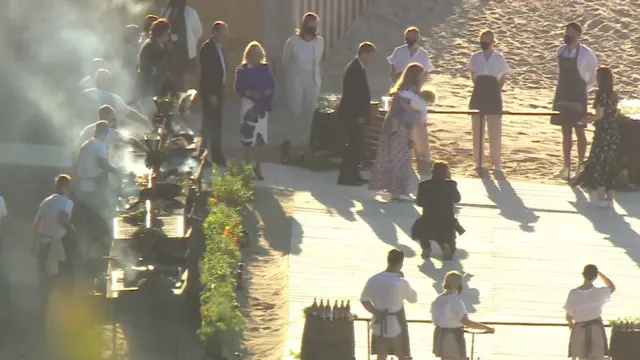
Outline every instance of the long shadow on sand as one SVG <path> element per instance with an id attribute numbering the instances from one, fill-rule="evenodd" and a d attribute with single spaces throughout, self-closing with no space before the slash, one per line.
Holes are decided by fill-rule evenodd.
<path id="1" fill-rule="evenodd" d="M 263 233 L 265 238 L 273 250 L 286 254 L 292 254 L 296 255 L 301 253 L 300 247 L 303 237 L 303 230 L 298 222 L 286 212 L 282 205 L 282 201 L 292 201 L 293 191 L 284 189 L 277 189 L 265 187 L 255 187 L 254 200 L 251 206 L 262 222 L 262 226 L 257 218 L 249 219 L 246 226 L 250 236 L 254 236 L 258 232 L 254 227 L 263 226 Z M 292 239 L 289 241 L 282 241 L 282 239 Z"/>
<path id="2" fill-rule="evenodd" d="M 522 231 L 531 232 L 535 231 L 533 224 L 537 222 L 539 218 L 533 211 L 527 208 L 512 186 L 509 181 L 505 179 L 496 181 L 490 178 L 483 177 L 482 182 L 487 192 L 489 199 L 493 201 L 500 211 L 500 213 L 505 219 L 518 222 Z"/>
<path id="3" fill-rule="evenodd" d="M 444 291 L 443 284 L 446 274 L 450 271 L 457 271 L 462 274 L 464 281 L 463 289 L 461 296 L 469 313 L 474 313 L 476 310 L 476 305 L 480 304 L 480 293 L 478 289 L 472 287 L 471 279 L 474 278 L 472 274 L 465 272 L 461 260 L 468 257 L 468 252 L 458 248 L 452 261 L 441 261 L 442 266 L 438 268 L 432 259 L 425 260 L 423 264 L 419 266 L 419 270 L 433 280 L 433 287 L 437 295 Z M 437 244 L 432 242 L 432 245 L 436 251 L 438 248 Z"/>
<path id="4" fill-rule="evenodd" d="M 637 264 L 640 264 L 640 246 L 639 235 L 625 219 L 625 217 L 610 209 L 592 208 L 588 206 L 588 200 L 583 192 L 578 187 L 573 187 L 572 189 L 576 196 L 577 201 L 572 204 L 578 211 L 581 214 L 591 222 L 595 231 L 605 235 L 607 240 L 617 247 L 624 250 L 629 258 Z"/>

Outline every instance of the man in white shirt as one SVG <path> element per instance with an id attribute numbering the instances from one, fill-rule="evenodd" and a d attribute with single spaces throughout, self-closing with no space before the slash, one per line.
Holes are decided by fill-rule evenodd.
<path id="1" fill-rule="evenodd" d="M 95 112 L 103 105 L 108 105 L 113 108 L 120 119 L 128 118 L 141 124 L 148 127 L 151 123 L 137 111 L 127 105 L 123 99 L 109 90 L 111 87 L 111 73 L 105 69 L 100 69 L 95 74 L 96 87 L 84 91 L 80 97 L 80 109 L 84 111 L 80 116 L 90 119 L 95 119 Z"/>
<path id="2" fill-rule="evenodd" d="M 73 207 L 73 203 L 69 198 L 71 190 L 71 176 L 63 174 L 56 177 L 55 181 L 56 193 L 49 196 L 40 204 L 33 226 L 34 232 L 34 237 L 32 245 L 32 253 L 37 257 L 38 279 L 40 288 L 44 295 L 48 294 L 49 277 L 50 275 L 48 269 L 49 257 L 53 246 L 62 246 L 61 242 L 64 236 L 68 233 L 75 233 L 75 229 L 70 222 L 70 218 Z"/>
<path id="3" fill-rule="evenodd" d="M 595 265 L 590 264 L 585 266 L 582 274 L 584 281 L 581 286 L 570 291 L 564 307 L 566 314 L 566 319 L 571 330 L 569 345 L 569 356 L 574 360 L 603 360 L 608 353 L 607 338 L 603 321 L 601 317 L 604 305 L 609 301 L 616 288 L 610 279 L 600 272 Z M 594 282 L 599 276 L 606 287 L 595 287 Z"/>
<path id="4" fill-rule="evenodd" d="M 85 142 L 80 149 L 78 155 L 77 160 L 74 164 L 74 171 L 77 175 L 78 184 L 76 193 L 74 193 L 80 202 L 83 218 L 80 222 L 87 225 L 87 229 L 92 229 L 92 233 L 98 234 L 94 238 L 102 239 L 103 232 L 108 232 L 108 224 L 103 216 L 111 202 L 109 198 L 111 192 L 108 175 L 111 174 L 118 176 L 119 172 L 108 160 L 105 140 L 109 132 L 110 127 L 108 122 L 104 121 L 99 121 L 95 126 L 95 134 L 93 138 Z"/>
<path id="5" fill-rule="evenodd" d="M 375 275 L 368 280 L 361 295 L 361 302 L 364 308 L 373 315 L 372 354 L 378 354 L 378 360 L 386 360 L 388 355 L 395 355 L 400 360 L 404 360 L 410 358 L 410 350 L 408 329 L 404 307 L 405 300 L 411 303 L 417 303 L 417 293 L 413 290 L 401 271 L 404 259 L 404 252 L 394 249 L 389 252 L 387 258 L 387 269 Z"/>
<path id="6" fill-rule="evenodd" d="M 564 44 L 559 47 L 556 54 L 559 71 L 559 76 L 553 103 L 553 110 L 561 112 L 560 116 L 552 116 L 551 120 L 552 124 L 561 126 L 563 139 L 563 153 L 564 167 L 554 176 L 569 179 L 571 171 L 571 155 L 573 143 L 572 133 L 574 128 L 577 137 L 578 157 L 578 166 L 584 161 L 587 147 L 587 143 L 585 131 L 588 102 L 588 91 L 596 85 L 597 58 L 591 49 L 580 43 L 582 28 L 578 23 L 570 23 L 565 26 Z"/>
<path id="7" fill-rule="evenodd" d="M 433 67 L 430 61 L 428 52 L 418 44 L 421 37 L 418 27 L 409 27 L 405 32 L 405 45 L 397 47 L 387 59 L 390 65 L 390 75 L 393 82 L 395 83 L 408 65 L 415 62 L 419 63 L 423 66 L 425 75 L 432 71 Z M 423 122 L 414 127 L 412 131 L 412 137 L 415 155 L 418 162 L 418 168 L 420 172 L 431 168 L 431 158 L 428 134 L 426 122 L 426 113 Z"/>
<path id="8" fill-rule="evenodd" d="M 95 77 L 97 72 L 101 69 L 107 69 L 107 63 L 104 59 L 98 58 L 94 58 L 92 61 L 92 70 L 91 75 L 85 77 L 84 79 L 80 81 L 79 85 L 83 91 L 86 90 L 91 89 L 96 87 L 96 81 Z"/>

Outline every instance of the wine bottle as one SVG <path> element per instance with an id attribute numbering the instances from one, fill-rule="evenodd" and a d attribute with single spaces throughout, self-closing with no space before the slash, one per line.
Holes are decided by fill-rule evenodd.
<path id="1" fill-rule="evenodd" d="M 345 310 L 346 316 L 347 319 L 351 321 L 353 320 L 353 317 L 351 313 L 350 300 L 348 300 L 346 306 Z"/>
<path id="2" fill-rule="evenodd" d="M 333 320 L 339 320 L 341 315 L 341 312 L 339 308 L 338 307 L 338 302 L 339 301 L 335 300 L 333 308 Z"/>
<path id="3" fill-rule="evenodd" d="M 346 319 L 347 317 L 347 311 L 346 309 L 344 300 L 341 301 L 340 310 L 340 319 Z"/>
<path id="4" fill-rule="evenodd" d="M 324 301 L 322 298 L 318 309 L 318 314 L 322 319 L 325 315 L 325 308 Z"/>
<path id="5" fill-rule="evenodd" d="M 325 316 L 326 320 L 332 320 L 332 310 L 330 301 L 328 298 L 327 303 L 327 305 L 325 309 Z"/>
<path id="6" fill-rule="evenodd" d="M 318 316 L 318 307 L 317 300 L 315 297 L 312 305 L 311 308 L 311 315 L 314 316 Z"/>

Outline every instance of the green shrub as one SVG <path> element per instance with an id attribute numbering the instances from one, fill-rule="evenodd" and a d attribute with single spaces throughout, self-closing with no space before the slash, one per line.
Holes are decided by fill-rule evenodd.
<path id="1" fill-rule="evenodd" d="M 203 224 L 203 230 L 206 248 L 200 267 L 201 274 L 200 279 L 203 288 L 200 299 L 202 322 L 199 334 L 204 343 L 220 340 L 224 342 L 232 341 L 243 329 L 243 319 L 238 307 L 236 296 L 236 276 L 237 266 L 241 256 L 238 244 L 239 236 L 243 233 L 241 207 L 253 200 L 253 177 L 252 168 L 242 163 L 235 163 L 228 166 L 227 171 L 223 174 L 215 172 L 212 179 L 212 196 L 209 202 L 209 213 Z"/>

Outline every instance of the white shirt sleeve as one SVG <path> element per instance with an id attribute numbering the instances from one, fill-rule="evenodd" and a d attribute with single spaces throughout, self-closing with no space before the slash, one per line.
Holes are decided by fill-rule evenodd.
<path id="1" fill-rule="evenodd" d="M 114 111 L 115 110 L 117 115 L 121 118 L 126 117 L 132 110 L 126 103 L 122 98 L 115 94 L 112 94 L 113 98 Z"/>
<path id="2" fill-rule="evenodd" d="M 573 316 L 574 314 L 573 310 L 571 292 L 568 295 L 564 305 L 563 308 L 566 312 L 568 315 Z"/>
<path id="3" fill-rule="evenodd" d="M 398 48 L 395 48 L 391 55 L 387 57 L 387 60 L 390 65 L 398 66 L 397 65 Z M 397 68 L 396 71 L 398 70 Z"/>
<path id="4" fill-rule="evenodd" d="M 606 287 L 601 287 L 603 288 L 598 288 L 598 292 L 599 300 L 600 304 L 604 305 L 606 302 L 610 301 L 612 293 L 610 288 Z"/>
<path id="5" fill-rule="evenodd" d="M 371 291 L 372 291 L 370 283 L 371 283 L 371 279 L 367 281 L 361 295 L 361 301 L 365 302 L 366 301 L 372 302 L 372 296 Z"/>
<path id="6" fill-rule="evenodd" d="M 432 71 L 434 68 L 430 60 L 429 54 L 426 50 L 421 48 L 420 51 L 424 52 L 423 53 L 423 62 L 422 64 L 424 68 L 424 71 L 428 73 Z"/>
<path id="7" fill-rule="evenodd" d="M 417 292 L 411 287 L 408 281 L 404 280 L 405 288 L 404 298 L 410 303 L 416 303 L 418 300 L 417 296 Z"/>
<path id="8" fill-rule="evenodd" d="M 458 314 L 462 319 L 462 316 L 469 314 L 464 303 L 461 298 L 458 303 Z"/>
<path id="9" fill-rule="evenodd" d="M 191 16 L 191 20 L 192 30 L 195 42 L 193 46 L 197 46 L 197 43 L 202 36 L 203 34 L 203 30 L 201 21 L 197 12 L 194 8 L 190 7 L 191 11 L 190 10 Z M 199 49 L 196 49 L 196 53 L 197 51 Z"/>
<path id="10" fill-rule="evenodd" d="M 506 74 L 510 73 L 511 71 L 510 67 L 505 57 L 503 56 L 502 55 L 501 60 L 500 77 L 504 76 Z"/>
<path id="11" fill-rule="evenodd" d="M 475 72 L 476 71 L 474 67 L 474 60 L 475 54 L 474 53 L 469 59 L 466 65 L 465 66 L 467 69 L 473 72 Z"/>
<path id="12" fill-rule="evenodd" d="M 595 55 L 590 49 L 583 47 L 581 52 L 579 56 L 579 70 L 582 77 L 587 84 L 587 88 L 590 89 L 597 84 L 596 75 L 596 71 L 598 66 L 597 59 Z"/>

